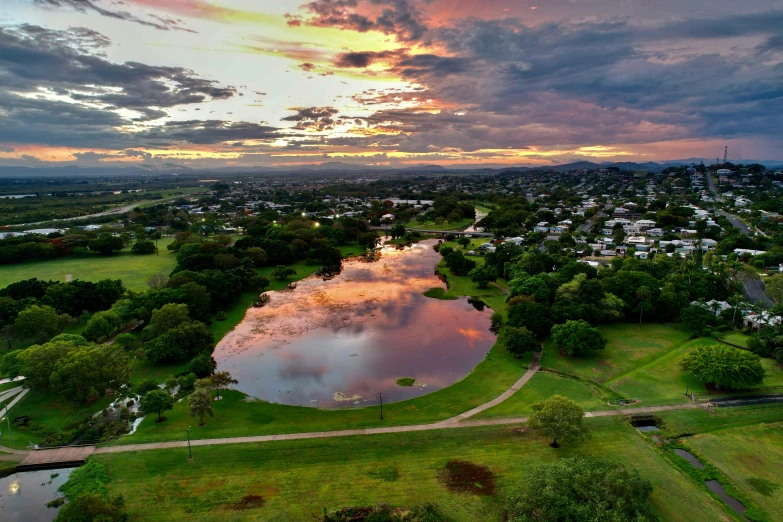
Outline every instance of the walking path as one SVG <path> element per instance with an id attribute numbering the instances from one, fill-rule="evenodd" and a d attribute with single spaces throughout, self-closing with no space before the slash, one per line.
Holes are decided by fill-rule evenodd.
<path id="1" fill-rule="evenodd" d="M 507 288 L 502 286 L 495 282 L 491 282 L 490 284 L 498 289 L 505 294 L 508 295 L 510 294 L 510 290 Z"/>
<path id="2" fill-rule="evenodd" d="M 540 363 L 542 352 L 535 352 L 531 361 L 529 368 L 519 380 L 506 391 L 496 398 L 490 401 L 468 411 L 440 422 L 439 424 L 452 424 L 460 422 L 479 413 L 491 408 L 501 403 L 510 397 L 515 393 L 530 380 L 540 367 Z"/>
<path id="3" fill-rule="evenodd" d="M 66 460 L 82 459 L 91 454 L 101 454 L 173 448 L 183 448 L 189 446 L 202 446 L 247 443 L 257 443 L 367 435 L 395 433 L 405 433 L 434 430 L 488 426 L 518 424 L 527 422 L 527 417 L 480 420 L 466 420 L 503 402 L 515 393 L 530 380 L 540 368 L 541 352 L 535 353 L 528 369 L 522 377 L 501 395 L 490 401 L 466 412 L 442 421 L 426 424 L 360 429 L 238 437 L 184 441 L 176 441 L 100 447 L 96 448 L 62 448 L 47 450 L 38 450 L 31 453 L 14 450 L 0 446 L 0 451 L 21 455 L 27 454 L 24 464 L 52 464 Z M 584 413 L 586 418 L 640 414 L 676 410 L 702 408 L 699 404 L 688 403 L 676 405 L 643 407 L 591 412 Z"/>

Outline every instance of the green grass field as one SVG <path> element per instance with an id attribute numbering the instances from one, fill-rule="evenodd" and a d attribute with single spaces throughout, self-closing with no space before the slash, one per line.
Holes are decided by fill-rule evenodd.
<path id="1" fill-rule="evenodd" d="M 654 484 L 652 503 L 661 520 L 690 522 L 728 520 L 715 502 L 663 459 L 622 419 L 590 419 L 587 424 L 594 431 L 591 440 L 577 445 L 566 445 L 556 450 L 531 433 L 517 434 L 509 427 L 471 428 L 344 438 L 203 447 L 193 447 L 193 462 L 188 462 L 186 449 L 161 450 L 92 456 L 105 465 L 111 478 L 110 490 L 124 495 L 131 520 L 160 521 L 174 520 L 229 521 L 292 521 L 313 520 L 326 509 L 386 502 L 394 506 L 433 502 L 448 521 L 499 521 L 503 518 L 501 504 L 504 489 L 524 474 L 529 466 L 553 459 L 578 454 L 611 458 L 639 471 Z M 486 496 L 448 490 L 438 477 L 441 470 L 450 460 L 460 460 L 487 467 L 494 474 L 497 487 L 495 494 Z M 261 495 L 260 507 L 244 510 L 236 509 L 247 495 Z"/>
<path id="2" fill-rule="evenodd" d="M 780 470 L 783 459 L 783 423 L 756 425 L 726 429 L 698 435 L 685 440 L 685 445 L 722 471 L 736 489 L 759 505 L 774 520 L 783 520 L 783 475 Z"/>
<path id="3" fill-rule="evenodd" d="M 463 230 L 471 225 L 474 220 L 469 218 L 466 218 L 456 222 L 451 222 L 445 221 L 441 224 L 437 224 L 433 221 L 427 221 L 421 222 L 415 220 L 410 222 L 405 226 L 409 228 L 427 230 Z"/>
<path id="4" fill-rule="evenodd" d="M 500 404 L 477 415 L 475 419 L 485 419 L 505 417 L 517 417 L 526 416 L 532 413 L 532 406 L 535 402 L 546 399 L 556 394 L 562 395 L 580 404 L 585 411 L 594 411 L 606 409 L 610 409 L 606 400 L 602 400 L 599 391 L 587 385 L 572 379 L 563 378 L 553 374 L 540 371 L 516 393 Z"/>
<path id="5" fill-rule="evenodd" d="M 137 255 L 132 253 L 129 247 L 112 256 L 72 257 L 0 266 L 0 288 L 15 282 L 32 278 L 65 282 L 66 275 L 70 274 L 74 280 L 97 281 L 104 279 L 121 279 L 127 288 L 136 291 L 148 290 L 147 282 L 152 275 L 159 273 L 169 275 L 176 265 L 176 253 L 167 250 L 166 246 L 172 242 L 173 238 L 163 238 L 158 241 L 159 255 Z"/>
<path id="6" fill-rule="evenodd" d="M 283 433 L 290 433 L 416 424 L 443 420 L 468 410 L 496 397 L 511 386 L 523 374 L 530 362 L 530 356 L 515 360 L 500 343 L 496 343 L 486 358 L 465 378 L 449 387 L 409 400 L 383 405 L 384 420 L 380 422 L 378 406 L 332 410 L 283 405 L 258 401 L 249 401 L 245 395 L 235 391 L 224 392 L 224 399 L 215 405 L 215 417 L 206 419 L 205 426 L 194 426 L 190 433 L 191 438 L 200 439 Z M 141 423 L 136 433 L 117 440 L 112 444 L 130 444 L 181 439 L 185 429 L 194 423 L 188 411 L 187 401 L 176 404 L 174 410 L 167 413 L 168 421 L 159 424 L 147 419 Z"/>

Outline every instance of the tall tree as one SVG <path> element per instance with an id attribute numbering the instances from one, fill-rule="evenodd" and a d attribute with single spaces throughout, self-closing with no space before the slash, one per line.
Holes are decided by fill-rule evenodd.
<path id="1" fill-rule="evenodd" d="M 158 417 L 156 421 L 159 423 L 163 421 L 162 412 L 170 410 L 173 408 L 174 402 L 172 396 L 166 391 L 160 389 L 156 389 L 147 392 L 143 397 L 141 403 L 141 408 L 144 413 L 157 413 Z"/>
<path id="2" fill-rule="evenodd" d="M 533 404 L 533 413 L 530 417 L 528 423 L 531 428 L 540 430 L 543 435 L 553 439 L 551 445 L 554 449 L 559 447 L 558 439 L 565 442 L 582 440 L 588 436 L 589 432 L 583 424 L 584 410 L 575 402 L 560 395 L 554 395 L 548 399 Z"/>
<path id="3" fill-rule="evenodd" d="M 203 388 L 197 388 L 189 397 L 189 405 L 191 416 L 194 418 L 199 417 L 199 425 L 204 425 L 203 419 L 205 415 L 213 416 L 214 412 L 213 409 L 211 396 L 208 390 Z"/>

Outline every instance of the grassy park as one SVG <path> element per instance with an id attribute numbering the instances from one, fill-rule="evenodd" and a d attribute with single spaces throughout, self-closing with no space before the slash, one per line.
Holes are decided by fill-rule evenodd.
<path id="1" fill-rule="evenodd" d="M 185 448 L 101 455 L 93 458 L 107 466 L 111 491 L 123 494 L 132 519 L 153 521 L 190 518 L 207 521 L 228 520 L 306 520 L 329 509 L 352 505 L 367 505 L 385 502 L 395 505 L 434 502 L 445 519 L 452 521 L 502 521 L 502 490 L 524 474 L 530 465 L 569 455 L 591 455 L 610 458 L 641 471 L 654 485 L 652 502 L 659 517 L 665 521 L 730 520 L 714 500 L 666 462 L 623 419 L 591 419 L 588 424 L 594 434 L 589 442 L 553 449 L 530 432 L 521 434 L 508 427 L 471 428 L 344 438 L 200 447 L 193 447 L 193 462 L 188 462 Z M 454 459 L 489 468 L 498 489 L 493 495 L 480 495 L 449 490 L 438 477 L 446 464 Z M 254 509 L 237 509 L 248 496 L 261 496 Z"/>
<path id="2" fill-rule="evenodd" d="M 77 279 L 95 282 L 104 279 L 121 279 L 127 288 L 136 291 L 142 291 L 148 288 L 147 282 L 153 274 L 162 273 L 168 275 L 176 266 L 176 253 L 166 249 L 167 245 L 172 242 L 173 238 L 162 238 L 158 241 L 159 255 L 138 255 L 131 252 L 129 246 L 113 256 L 72 257 L 0 266 L 0 288 L 15 282 L 35 277 L 42 280 L 66 281 L 66 275 L 71 275 L 73 280 Z"/>

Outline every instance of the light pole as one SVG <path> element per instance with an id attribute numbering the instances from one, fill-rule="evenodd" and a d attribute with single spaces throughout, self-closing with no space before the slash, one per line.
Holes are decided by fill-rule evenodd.
<path id="1" fill-rule="evenodd" d="M 192 460 L 192 454 L 189 436 L 189 428 L 190 430 L 192 426 L 189 426 L 186 430 L 187 435 L 187 439 L 189 454 L 189 460 Z"/>
<path id="2" fill-rule="evenodd" d="M 379 394 L 380 398 L 380 420 L 383 420 L 383 400 L 382 393 Z"/>
<path id="3" fill-rule="evenodd" d="M 13 447 L 12 435 L 11 431 L 10 422 L 10 417 L 6 415 L 5 419 L 7 422 L 8 428 L 9 442 L 10 446 L 8 447 Z M 1 418 L 0 421 L 2 420 Z"/>

